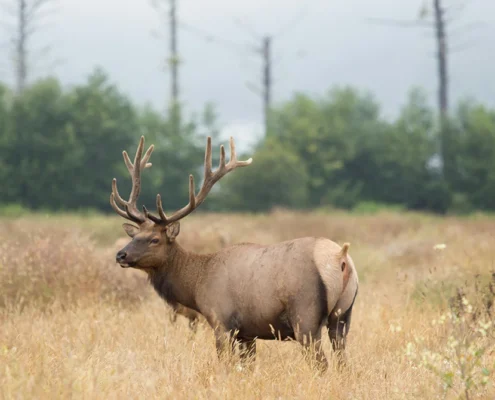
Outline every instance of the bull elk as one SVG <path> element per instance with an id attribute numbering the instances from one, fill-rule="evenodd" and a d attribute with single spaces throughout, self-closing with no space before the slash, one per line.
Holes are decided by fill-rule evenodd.
<path id="1" fill-rule="evenodd" d="M 193 176 L 189 175 L 189 203 L 169 216 L 164 212 L 160 193 L 156 197 L 157 216 L 143 206 L 141 212 L 137 206 L 141 183 L 141 170 L 152 166 L 149 160 L 153 150 L 152 144 L 143 156 L 144 137 L 141 137 L 133 164 L 124 150 L 124 160 L 132 179 L 132 187 L 129 200 L 125 200 L 119 195 L 116 179 L 113 179 L 110 203 L 117 214 L 138 225 L 124 223 L 123 228 L 132 240 L 116 254 L 116 261 L 123 268 L 131 267 L 145 271 L 156 292 L 174 309 L 184 306 L 201 314 L 214 331 L 218 355 L 231 354 L 236 342 L 242 346 L 241 361 L 256 357 L 256 339 L 270 340 L 274 339 L 295 340 L 305 348 L 314 347 L 314 358 L 324 371 L 328 365 L 321 343 L 321 330 L 326 325 L 333 349 L 339 356 L 339 366 L 343 366 L 346 337 L 349 331 L 352 310 L 358 290 L 358 276 L 346 242 L 342 247 L 327 238 L 317 237 L 305 237 L 269 245 L 246 243 L 232 245 L 210 254 L 195 254 L 182 248 L 177 240 L 180 230 L 179 221 L 201 205 L 216 182 L 234 169 L 249 166 L 253 160 L 237 161 L 234 140 L 230 138 L 230 160 L 226 164 L 225 149 L 221 146 L 219 168 L 213 173 L 211 139 L 207 139 L 204 163 L 204 181 L 197 195 Z"/>

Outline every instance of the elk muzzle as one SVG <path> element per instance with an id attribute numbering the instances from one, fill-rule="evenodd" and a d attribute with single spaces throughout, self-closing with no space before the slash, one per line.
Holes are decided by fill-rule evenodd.
<path id="1" fill-rule="evenodd" d="M 116 255 L 116 261 L 122 268 L 126 268 L 131 267 L 131 266 L 136 263 L 130 262 L 127 258 L 127 253 L 124 248 L 123 250 L 120 250 Z"/>

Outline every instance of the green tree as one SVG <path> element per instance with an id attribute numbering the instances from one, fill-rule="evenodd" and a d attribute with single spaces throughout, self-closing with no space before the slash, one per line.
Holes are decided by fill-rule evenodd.
<path id="1" fill-rule="evenodd" d="M 66 136 L 65 128 L 69 118 L 67 105 L 61 88 L 57 80 L 52 78 L 39 81 L 25 89 L 21 95 L 15 97 L 11 106 L 6 129 L 3 136 L 4 148 L 4 162 L 10 167 L 4 185 L 7 189 L 6 202 L 16 201 L 23 205 L 31 208 L 64 207 L 68 198 L 65 192 L 74 184 L 67 176 L 73 166 L 72 152 L 74 151 L 74 139 Z"/>
<path id="2" fill-rule="evenodd" d="M 372 196 L 377 200 L 392 203 L 401 203 L 412 209 L 427 209 L 445 213 L 450 204 L 450 194 L 446 184 L 441 175 L 439 166 L 434 164 L 438 153 L 436 144 L 437 138 L 434 113 L 428 104 L 426 94 L 418 88 L 414 88 L 410 91 L 408 101 L 402 109 L 397 121 L 389 129 L 381 131 L 377 145 L 372 153 L 375 159 L 377 175 L 375 180 L 371 182 L 370 189 L 374 191 Z"/>
<path id="3" fill-rule="evenodd" d="M 307 205 L 308 195 L 308 185 L 309 178 L 304 164 L 299 156 L 275 139 L 269 138 L 259 145 L 253 156 L 253 163 L 249 166 L 241 168 L 223 178 L 221 182 L 221 190 L 210 202 L 220 209 L 235 210 L 247 210 L 259 212 L 269 210 L 273 207 L 280 206 L 295 208 L 302 208 Z"/>
<path id="4" fill-rule="evenodd" d="M 7 87 L 0 83 L 0 187 L 2 187 L 2 198 L 0 202 L 5 202 L 12 201 L 15 196 L 15 188 L 12 187 L 12 181 L 8 177 L 14 172 L 10 171 L 14 168 L 14 165 L 9 164 L 9 140 L 12 136 L 10 130 L 10 116 L 12 99 L 12 95 Z"/>
<path id="5" fill-rule="evenodd" d="M 457 128 L 456 141 L 456 167 L 457 172 L 456 179 L 453 183 L 454 188 L 458 195 L 463 194 L 469 203 L 476 208 L 495 210 L 495 111 L 488 109 L 482 105 L 465 101 L 460 104 L 457 111 L 455 123 Z"/>
<path id="6" fill-rule="evenodd" d="M 121 93 L 115 85 L 109 82 L 108 76 L 101 68 L 96 68 L 89 77 L 86 83 L 75 87 L 67 93 L 66 100 L 70 116 L 65 132 L 67 138 L 73 137 L 76 143 L 75 148 L 70 152 L 70 156 L 75 166 L 67 176 L 73 181 L 70 208 L 89 207 L 103 209 L 109 209 L 109 198 L 111 190 L 111 180 L 115 177 L 122 179 L 122 175 L 127 173 L 122 157 L 122 150 L 131 151 L 132 144 L 139 140 L 139 130 L 138 119 L 133 105 L 129 99 Z"/>
<path id="7" fill-rule="evenodd" d="M 314 100 L 300 93 L 290 101 L 273 111 L 275 126 L 272 136 L 276 138 L 299 156 L 309 175 L 310 204 L 314 206 L 331 203 L 340 206 L 350 208 L 358 202 L 364 184 L 363 180 L 370 171 L 364 171 L 368 166 L 356 158 L 363 152 L 362 144 L 370 136 L 374 136 L 383 129 L 383 122 L 380 121 L 378 105 L 369 94 L 362 94 L 350 87 L 332 89 L 328 95 L 320 99 Z"/>

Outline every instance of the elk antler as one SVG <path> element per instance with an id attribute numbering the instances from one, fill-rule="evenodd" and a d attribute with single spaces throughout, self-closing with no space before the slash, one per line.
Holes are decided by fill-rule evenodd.
<path id="1" fill-rule="evenodd" d="M 225 150 L 223 144 L 220 148 L 220 161 L 218 169 L 212 173 L 212 158 L 211 137 L 208 136 L 205 154 L 204 169 L 204 181 L 200 190 L 197 196 L 195 194 L 195 187 L 193 175 L 189 175 L 189 203 L 181 209 L 177 211 L 170 216 L 166 216 L 162 206 L 161 196 L 157 193 L 156 204 L 159 215 L 159 217 L 153 215 L 143 206 L 144 212 L 147 218 L 158 224 L 169 224 L 183 218 L 189 214 L 201 204 L 205 199 L 215 183 L 228 173 L 238 167 L 243 167 L 251 164 L 252 158 L 245 161 L 237 161 L 234 139 L 230 137 L 230 160 L 226 165 L 225 160 Z"/>
<path id="2" fill-rule="evenodd" d="M 140 193 L 141 183 L 141 170 L 153 166 L 148 161 L 154 149 L 154 145 L 151 145 L 143 156 L 144 136 L 141 136 L 139 144 L 136 153 L 134 163 L 132 163 L 126 151 L 124 149 L 123 154 L 124 160 L 132 179 L 132 188 L 129 199 L 127 202 L 119 195 L 117 188 L 117 180 L 114 178 L 112 182 L 112 192 L 110 196 L 110 203 L 113 209 L 121 216 L 136 223 L 141 224 L 145 222 L 146 216 L 139 212 L 136 205 L 137 199 Z M 123 206 L 125 210 L 123 210 L 116 204 L 118 203 Z"/>

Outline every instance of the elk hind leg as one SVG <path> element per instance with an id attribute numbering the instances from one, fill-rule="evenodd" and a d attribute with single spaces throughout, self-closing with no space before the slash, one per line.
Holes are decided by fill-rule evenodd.
<path id="1" fill-rule="evenodd" d="M 294 329 L 295 339 L 303 346 L 306 357 L 311 354 L 313 355 L 318 370 L 323 373 L 328 369 L 328 362 L 322 347 L 321 332 L 321 323 L 316 320 L 311 323 L 303 323 L 299 322 L 294 325 Z"/>
<path id="2" fill-rule="evenodd" d="M 337 357 L 338 369 L 341 370 L 346 366 L 347 362 L 345 353 L 346 343 L 346 338 L 349 331 L 352 312 L 352 305 L 345 313 L 333 312 L 328 318 L 328 323 L 327 325 L 329 338 L 332 345 L 333 350 Z"/>
<path id="3" fill-rule="evenodd" d="M 247 339 L 239 339 L 240 360 L 242 364 L 246 364 L 249 361 L 254 362 L 256 358 L 256 339 L 249 340 Z"/>

